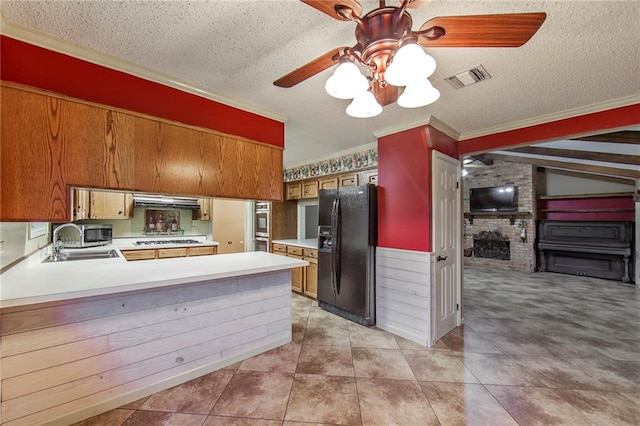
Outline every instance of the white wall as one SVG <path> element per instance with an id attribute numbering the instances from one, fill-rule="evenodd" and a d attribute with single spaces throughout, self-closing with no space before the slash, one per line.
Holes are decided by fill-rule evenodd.
<path id="1" fill-rule="evenodd" d="M 544 173 L 538 173 L 537 190 L 537 196 L 571 195 L 584 194 L 616 193 L 625 192 L 632 193 L 636 187 L 632 184 L 625 185 L 625 184 L 610 182 L 594 179 L 590 179 L 564 175 L 555 173 L 551 170 L 547 169 Z"/>
<path id="2" fill-rule="evenodd" d="M 74 222 L 76 223 L 105 223 L 113 225 L 113 235 L 117 238 L 137 237 L 142 235 L 145 217 L 144 216 L 145 208 L 135 208 L 132 219 L 118 219 L 84 220 Z M 178 210 L 180 215 L 180 228 L 184 230 L 186 235 L 206 235 L 210 237 L 212 232 L 211 225 L 211 221 L 202 221 L 192 220 L 192 210 Z"/>
<path id="3" fill-rule="evenodd" d="M 49 238 L 49 234 L 34 238 L 30 238 L 29 231 L 29 222 L 0 222 L 0 270 L 23 257 L 32 253 L 48 244 Z"/>

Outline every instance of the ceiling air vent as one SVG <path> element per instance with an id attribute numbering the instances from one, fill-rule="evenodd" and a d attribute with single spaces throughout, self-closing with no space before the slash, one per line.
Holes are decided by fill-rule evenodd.
<path id="1" fill-rule="evenodd" d="M 455 88 L 457 89 L 465 87 L 491 78 L 490 74 L 486 70 L 482 65 L 480 65 L 471 69 L 446 78 L 444 79 Z"/>

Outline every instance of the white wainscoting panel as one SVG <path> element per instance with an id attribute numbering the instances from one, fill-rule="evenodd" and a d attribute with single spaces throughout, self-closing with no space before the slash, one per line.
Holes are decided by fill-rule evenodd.
<path id="1" fill-rule="evenodd" d="M 431 314 L 432 280 L 431 255 L 427 252 L 385 248 L 377 247 L 376 252 L 376 324 L 379 328 L 425 346 L 431 346 Z"/>
<path id="2" fill-rule="evenodd" d="M 1 412 L 3 425 L 70 424 L 195 378 L 291 341 L 291 311 L 290 272 L 286 270 L 227 279 L 211 280 L 104 296 L 4 309 L 0 311 L 2 322 L 0 368 L 2 396 Z"/>

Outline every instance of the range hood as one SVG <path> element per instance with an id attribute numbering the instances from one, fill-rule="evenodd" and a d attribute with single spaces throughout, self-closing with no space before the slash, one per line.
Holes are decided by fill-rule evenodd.
<path id="1" fill-rule="evenodd" d="M 152 195 L 134 194 L 134 207 L 168 209 L 195 210 L 201 209 L 196 198 L 182 197 L 177 197 L 158 195 Z"/>

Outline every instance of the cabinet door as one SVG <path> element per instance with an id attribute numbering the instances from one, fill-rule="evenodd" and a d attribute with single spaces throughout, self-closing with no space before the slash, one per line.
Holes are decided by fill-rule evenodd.
<path id="1" fill-rule="evenodd" d="M 77 190 L 73 190 L 72 197 L 73 197 L 72 204 L 73 202 L 72 211 L 72 220 L 74 221 L 78 220 L 89 219 L 90 195 L 88 190 L 75 189 Z"/>
<path id="2" fill-rule="evenodd" d="M 157 250 L 153 249 L 142 249 L 138 250 L 120 250 L 127 261 L 144 260 L 150 260 L 156 258 Z"/>
<path id="3" fill-rule="evenodd" d="M 273 243 L 272 246 L 272 252 L 276 254 L 285 254 L 286 256 L 287 250 L 287 246 L 283 244 Z"/>
<path id="4" fill-rule="evenodd" d="M 193 211 L 192 218 L 194 220 L 211 220 L 212 200 L 208 198 L 201 198 L 197 200 L 200 209 Z"/>
<path id="5" fill-rule="evenodd" d="M 158 258 L 160 259 L 165 258 L 182 257 L 186 257 L 187 255 L 187 248 L 185 247 L 183 248 L 174 248 L 158 249 Z"/>
<path id="6" fill-rule="evenodd" d="M 363 173 L 364 183 L 374 184 L 372 185 L 377 185 L 378 181 L 378 174 L 377 170 L 373 171 L 370 171 Z"/>
<path id="7" fill-rule="evenodd" d="M 319 188 L 320 190 L 325 189 L 337 189 L 338 187 L 338 178 L 333 177 L 335 178 L 329 178 L 321 179 L 319 182 Z"/>
<path id="8" fill-rule="evenodd" d="M 300 183 L 288 183 L 287 186 L 287 200 L 289 200 L 300 199 L 302 194 L 302 184 Z"/>
<path id="9" fill-rule="evenodd" d="M 316 258 L 309 258 L 303 258 L 309 262 L 309 264 L 306 268 L 305 279 L 304 294 L 315 299 L 317 296 L 317 281 L 318 267 Z"/>
<path id="10" fill-rule="evenodd" d="M 125 219 L 129 218 L 129 214 L 130 206 L 127 205 L 127 194 L 119 192 L 97 191 L 89 191 L 90 193 L 89 197 L 90 201 L 89 214 L 90 219 Z"/>
<path id="11" fill-rule="evenodd" d="M 303 267 L 291 269 L 291 284 L 292 290 L 299 293 L 303 292 L 305 274 L 304 270 L 306 269 Z M 295 255 L 289 254 L 286 256 L 302 260 L 302 257 Z"/>
<path id="12" fill-rule="evenodd" d="M 188 256 L 197 256 L 210 255 L 214 255 L 215 253 L 215 246 L 206 246 L 204 247 L 189 247 L 188 250 Z"/>
<path id="13" fill-rule="evenodd" d="M 358 186 L 358 177 L 357 173 L 352 173 L 354 174 L 343 175 L 339 177 L 339 186 L 342 187 L 347 187 Z"/>
<path id="14" fill-rule="evenodd" d="M 317 180 L 312 182 L 307 182 L 303 184 L 303 194 L 302 198 L 317 198 L 318 196 L 318 184 Z"/>

